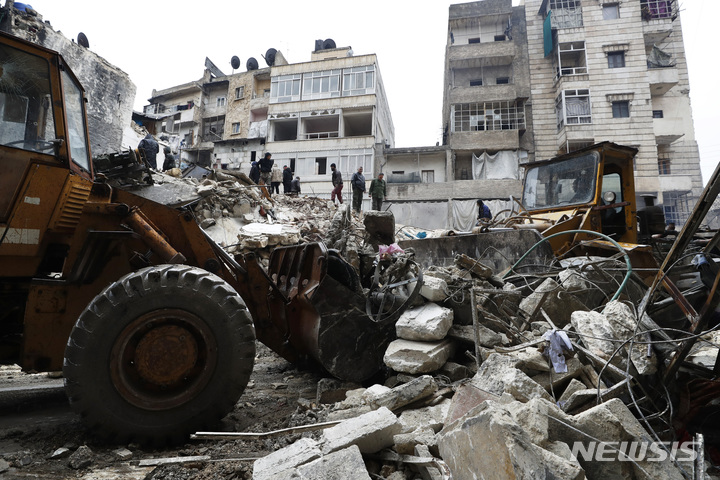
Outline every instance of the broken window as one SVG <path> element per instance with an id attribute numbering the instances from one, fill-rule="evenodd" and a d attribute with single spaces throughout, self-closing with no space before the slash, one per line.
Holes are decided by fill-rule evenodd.
<path id="1" fill-rule="evenodd" d="M 565 90 L 557 97 L 556 102 L 557 126 L 559 131 L 566 125 L 579 124 L 592 124 L 589 90 L 583 89 L 578 90 Z"/>
<path id="2" fill-rule="evenodd" d="M 304 100 L 340 97 L 340 77 L 341 69 L 305 73 L 303 76 L 303 88 L 302 99 Z"/>
<path id="3" fill-rule="evenodd" d="M 365 66 L 355 67 L 343 70 L 343 96 L 359 95 L 375 93 L 375 65 L 367 65 Z"/>
<path id="4" fill-rule="evenodd" d="M 618 19 L 620 18 L 619 13 L 619 4 L 615 3 L 610 4 L 603 4 L 602 8 L 603 14 L 603 19 L 607 20 Z"/>
<path id="5" fill-rule="evenodd" d="M 588 73 L 587 66 L 585 44 L 584 40 L 576 42 L 570 42 L 558 44 L 556 63 L 556 79 L 561 76 L 586 74 Z"/>
<path id="6" fill-rule="evenodd" d="M 608 68 L 621 68 L 625 67 L 625 51 L 615 51 L 613 52 L 608 52 L 607 56 L 608 62 Z"/>
<path id="7" fill-rule="evenodd" d="M 551 24 L 553 29 L 558 29 L 582 27 L 583 26 L 581 5 L 579 0 L 550 0 L 548 7 L 548 14 L 551 14 Z"/>
<path id="8" fill-rule="evenodd" d="M 225 116 L 216 116 L 203 119 L 202 141 L 207 142 L 215 142 L 223 139 Z"/>
<path id="9" fill-rule="evenodd" d="M 273 141 L 297 140 L 298 136 L 298 120 L 294 118 L 292 119 L 273 120 Z"/>
<path id="10" fill-rule="evenodd" d="M 302 74 L 293 74 L 291 75 L 286 75 L 273 77 L 271 81 L 270 98 L 271 103 L 298 101 L 300 100 L 300 91 L 302 78 Z"/>
<path id="11" fill-rule="evenodd" d="M 361 111 L 345 110 L 343 113 L 343 137 L 368 136 L 372 135 L 372 125 L 373 113 L 371 110 L 365 111 Z"/>
<path id="12" fill-rule="evenodd" d="M 675 66 L 675 62 L 672 55 L 654 45 L 648 54 L 648 58 L 647 63 L 648 68 L 662 68 L 671 67 Z"/>
<path id="13" fill-rule="evenodd" d="M 525 128 L 525 116 L 524 105 L 522 101 L 501 101 L 497 102 L 492 102 L 465 104 L 457 104 L 452 106 L 452 132 L 466 132 L 490 130 L 519 130 Z"/>
<path id="14" fill-rule="evenodd" d="M 613 101 L 612 104 L 612 110 L 613 118 L 627 118 L 630 116 L 629 111 L 629 101 Z"/>

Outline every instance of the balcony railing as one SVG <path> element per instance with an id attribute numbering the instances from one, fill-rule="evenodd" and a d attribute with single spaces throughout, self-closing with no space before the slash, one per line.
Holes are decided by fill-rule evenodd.
<path id="1" fill-rule="evenodd" d="M 332 131 L 334 132 L 319 132 L 307 133 L 303 135 L 304 140 L 305 139 L 311 139 L 332 138 L 338 138 L 340 132 L 336 131 Z"/>
<path id="2" fill-rule="evenodd" d="M 641 13 L 643 20 L 648 21 L 658 19 L 674 19 L 677 13 L 676 10 L 676 4 L 675 0 L 641 0 Z"/>

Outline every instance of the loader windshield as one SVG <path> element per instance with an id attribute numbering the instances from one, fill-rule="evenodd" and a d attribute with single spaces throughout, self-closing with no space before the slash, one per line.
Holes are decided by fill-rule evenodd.
<path id="1" fill-rule="evenodd" d="M 536 166 L 528 166 L 523 187 L 523 204 L 527 210 L 556 208 L 568 205 L 585 204 L 593 201 L 595 197 L 595 188 L 599 156 L 597 152 L 591 152 L 581 156 L 560 161 Z"/>
<path id="2" fill-rule="evenodd" d="M 0 45 L 0 117 L 0 144 L 20 149 L 53 154 L 55 135 L 52 108 L 49 64 L 45 59 L 6 45 Z"/>
<path id="3" fill-rule="evenodd" d="M 86 171 L 90 173 L 90 167 L 89 152 L 87 140 L 83 103 L 84 99 L 82 90 L 77 81 L 73 78 L 65 71 L 63 71 L 63 88 L 64 92 L 66 109 L 69 143 L 72 161 Z"/>

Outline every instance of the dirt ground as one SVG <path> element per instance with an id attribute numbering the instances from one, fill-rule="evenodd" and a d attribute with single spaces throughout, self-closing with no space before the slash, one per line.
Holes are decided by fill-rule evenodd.
<path id="1" fill-rule="evenodd" d="M 40 406 L 26 399 L 12 409 L 4 408 L 0 416 L 0 479 L 132 479 L 173 480 L 196 479 L 251 479 L 253 460 L 285 446 L 300 438 L 300 434 L 289 434 L 261 440 L 189 440 L 185 445 L 157 450 L 147 450 L 136 444 L 114 445 L 100 442 L 85 430 L 80 420 L 63 401 L 55 389 L 55 398 Z M 323 377 L 321 372 L 298 369 L 258 342 L 255 367 L 249 385 L 233 411 L 223 419 L 216 431 L 252 432 L 268 432 L 292 426 L 313 423 L 317 420 L 310 406 L 315 400 L 318 381 Z M 0 390 L 16 384 L 40 383 L 47 380 L 47 375 L 25 375 L 14 369 L 5 367 L 0 373 Z M 155 466 L 143 466 L 140 461 L 191 456 L 210 457 L 196 461 Z M 54 452 L 65 447 L 67 452 L 53 456 Z M 85 458 L 79 458 L 86 452 Z"/>

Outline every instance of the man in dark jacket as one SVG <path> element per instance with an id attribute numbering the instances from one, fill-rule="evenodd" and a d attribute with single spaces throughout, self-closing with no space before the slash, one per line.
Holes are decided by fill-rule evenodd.
<path id="1" fill-rule="evenodd" d="M 333 189 L 331 193 L 331 201 L 335 201 L 336 195 L 338 200 L 341 205 L 343 202 L 342 196 L 343 182 L 342 175 L 340 171 L 336 169 L 336 164 L 332 162 L 331 167 L 332 174 L 331 178 Z"/>
<path id="2" fill-rule="evenodd" d="M 260 179 L 260 169 L 259 165 L 257 161 L 251 163 L 251 167 L 249 175 L 250 179 L 255 183 L 258 184 Z"/>
<path id="3" fill-rule="evenodd" d="M 291 183 L 291 194 L 297 195 L 301 193 L 300 178 L 298 175 Z"/>
<path id="4" fill-rule="evenodd" d="M 156 157 L 159 152 L 159 147 L 158 142 L 154 139 L 152 135 L 148 133 L 139 143 L 137 149 L 143 151 L 146 159 L 150 167 L 157 170 L 157 164 Z"/>
<path id="5" fill-rule="evenodd" d="M 166 171 L 175 168 L 176 164 L 175 160 L 175 156 L 171 153 L 171 149 L 168 147 L 164 147 L 164 154 L 165 158 L 163 164 L 163 171 Z"/>
<path id="6" fill-rule="evenodd" d="M 369 195 L 372 199 L 372 209 L 379 211 L 382 209 L 382 204 L 387 194 L 386 189 L 386 183 L 384 179 L 384 173 L 380 172 L 377 176 L 377 178 L 372 180 L 369 190 Z"/>
<path id="7" fill-rule="evenodd" d="M 260 173 L 260 177 L 263 181 L 265 185 L 271 185 L 271 175 L 272 169 L 274 162 L 271 158 L 271 152 L 266 152 L 263 158 L 259 162 Z"/>
<path id="8" fill-rule="evenodd" d="M 283 182 L 284 194 L 287 194 L 291 192 L 291 183 L 293 179 L 293 175 L 291 170 L 290 169 L 286 164 L 284 167 L 283 165 Z"/>
<path id="9" fill-rule="evenodd" d="M 353 196 L 352 199 L 352 206 L 354 211 L 358 213 L 362 210 L 362 196 L 366 189 L 366 182 L 365 178 L 363 174 L 363 168 L 361 165 L 351 178 L 351 183 Z"/>

